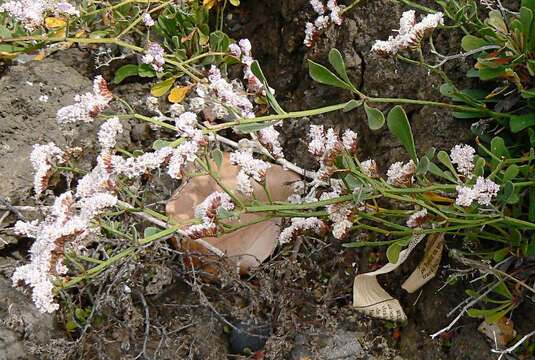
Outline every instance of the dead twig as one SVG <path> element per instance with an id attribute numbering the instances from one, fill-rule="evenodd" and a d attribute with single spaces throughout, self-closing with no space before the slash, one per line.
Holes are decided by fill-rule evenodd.
<path id="1" fill-rule="evenodd" d="M 4 208 L 12 212 L 19 220 L 26 221 L 26 219 L 22 213 L 6 199 L 0 196 L 0 204 L 3 204 Z"/>
<path id="2" fill-rule="evenodd" d="M 497 360 L 501 360 L 503 356 L 504 356 L 513 352 L 523 343 L 535 334 L 535 330 L 534 330 L 523 337 L 512 346 L 506 349 L 502 350 L 490 349 L 494 353 L 500 354 L 500 355 Z"/>
<path id="3" fill-rule="evenodd" d="M 441 334 L 448 331 L 452 329 L 453 327 L 469 309 L 477 303 L 493 290 L 499 285 L 499 282 L 497 282 L 491 286 L 484 292 L 481 295 L 474 299 L 470 301 L 463 307 L 459 313 L 448 326 L 431 335 L 432 340 Z"/>
<path id="4" fill-rule="evenodd" d="M 515 282 L 535 294 L 535 289 L 531 286 L 509 274 L 494 267 L 485 264 L 485 263 L 469 259 L 462 256 L 457 251 L 453 250 L 449 252 L 453 258 L 468 266 L 472 267 L 489 274 L 493 275 L 500 280 L 504 277 L 510 280 Z"/>
<path id="5" fill-rule="evenodd" d="M 151 358 L 147 355 L 147 345 L 150 333 L 150 315 L 148 306 L 145 298 L 142 292 L 138 291 L 136 291 L 137 295 L 139 296 L 143 306 L 145 315 L 145 327 L 144 336 L 143 347 L 142 351 L 135 359 L 139 358 L 142 354 L 146 360 Z"/>

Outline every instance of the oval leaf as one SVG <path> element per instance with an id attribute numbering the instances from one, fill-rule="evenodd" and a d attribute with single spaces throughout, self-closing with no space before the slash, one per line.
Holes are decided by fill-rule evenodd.
<path id="1" fill-rule="evenodd" d="M 182 102 L 188 93 L 191 88 L 191 86 L 178 86 L 174 88 L 173 88 L 169 94 L 168 97 L 169 102 L 174 103 L 178 103 Z"/>
<path id="2" fill-rule="evenodd" d="M 534 112 L 529 114 L 521 115 L 511 115 L 510 118 L 510 128 L 513 133 L 516 133 L 521 131 L 529 127 L 535 126 L 535 116 Z"/>
<path id="3" fill-rule="evenodd" d="M 346 70 L 345 63 L 341 54 L 336 48 L 332 48 L 334 49 L 331 49 L 328 56 L 329 62 L 333 67 L 339 76 L 349 84 L 350 83 L 351 83 L 347 74 Z"/>
<path id="4" fill-rule="evenodd" d="M 461 45 L 463 49 L 463 50 L 468 51 L 474 50 L 484 46 L 488 44 L 487 43 L 484 39 L 477 37 L 473 35 L 466 35 L 462 38 Z"/>
<path id="5" fill-rule="evenodd" d="M 370 107 L 365 103 L 364 102 L 364 107 L 367 117 L 369 129 L 376 130 L 381 129 L 385 122 L 385 118 L 382 112 L 379 110 L 375 108 Z"/>
<path id="6" fill-rule="evenodd" d="M 346 104 L 343 109 L 343 112 L 349 112 L 356 108 L 361 106 L 363 103 L 362 99 L 358 101 L 353 99 L 346 103 Z M 384 121 L 384 116 L 383 118 L 383 123 Z"/>
<path id="7" fill-rule="evenodd" d="M 338 87 L 343 89 L 350 90 L 351 89 L 350 85 L 343 81 L 324 66 L 316 63 L 308 59 L 309 65 L 309 73 L 312 79 L 317 82 L 323 84 Z"/>
<path id="8" fill-rule="evenodd" d="M 175 80 L 174 77 L 172 77 L 155 84 L 153 86 L 151 89 L 151 95 L 155 97 L 160 97 L 166 94 L 172 86 Z"/>
<path id="9" fill-rule="evenodd" d="M 404 110 L 401 106 L 397 105 L 389 111 L 387 118 L 387 125 L 389 129 L 398 139 L 407 151 L 412 160 L 416 163 L 418 162 L 414 140 L 412 132 L 411 127 L 406 114 Z"/>
<path id="10" fill-rule="evenodd" d="M 118 84 L 122 82 L 125 78 L 138 75 L 138 65 L 132 64 L 126 64 L 128 65 L 124 65 L 118 69 L 115 73 L 114 78 L 112 82 L 114 84 Z"/>
<path id="11" fill-rule="evenodd" d="M 396 242 L 390 245 L 387 249 L 386 254 L 389 262 L 393 264 L 397 263 L 402 248 L 400 244 Z"/>

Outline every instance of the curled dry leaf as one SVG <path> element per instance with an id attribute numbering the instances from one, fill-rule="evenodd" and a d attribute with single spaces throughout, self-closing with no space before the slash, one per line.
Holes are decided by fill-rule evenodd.
<path id="1" fill-rule="evenodd" d="M 193 86 L 178 86 L 174 88 L 173 88 L 169 94 L 168 97 L 169 102 L 174 103 L 181 103 L 184 99 L 192 87 Z"/>
<path id="2" fill-rule="evenodd" d="M 47 29 L 54 29 L 66 26 L 66 19 L 59 17 L 49 17 L 45 18 L 45 25 Z"/>
<path id="3" fill-rule="evenodd" d="M 402 285 L 401 287 L 409 293 L 413 293 L 419 289 L 430 280 L 435 277 L 439 267 L 442 256 L 444 243 L 444 233 L 428 236 L 424 257 L 414 271 Z"/>
<path id="4" fill-rule="evenodd" d="M 388 273 L 398 268 L 408 257 L 413 250 L 424 238 L 425 234 L 415 234 L 406 249 L 400 252 L 398 259 L 396 263 L 388 263 L 376 271 L 357 275 L 354 280 L 353 291 L 353 306 L 359 311 L 372 317 L 394 321 L 403 321 L 407 319 L 406 315 L 398 300 L 394 298 L 385 291 L 377 281 L 377 276 Z M 428 237 L 424 258 L 414 271 L 404 283 L 401 287 L 410 292 L 414 292 L 435 276 L 442 256 L 444 234 L 436 233 Z"/>
<path id="5" fill-rule="evenodd" d="M 228 258 L 238 265 L 241 272 L 246 273 L 252 268 L 256 267 L 270 256 L 276 247 L 280 230 L 280 220 L 271 220 L 261 222 L 222 236 L 218 238 L 205 238 L 204 240 L 224 252 Z M 172 222 L 180 224 L 194 218 L 194 208 L 213 192 L 222 190 L 209 175 L 205 175 L 192 178 L 179 188 L 166 205 L 166 211 Z M 292 183 L 300 179 L 298 175 L 277 165 L 273 165 L 267 172 L 267 186 L 271 194 L 273 201 L 285 201 L 292 193 Z M 229 155 L 225 153 L 218 171 L 221 181 L 227 188 L 234 190 L 237 184 L 236 177 L 239 171 L 239 167 L 230 164 Z M 244 214 L 239 219 L 227 222 L 233 225 L 247 224 L 256 220 L 265 214 Z M 186 250 L 195 250 L 203 252 L 208 251 L 193 241 L 183 239 L 178 246 Z M 259 201 L 266 202 L 268 197 L 260 185 L 254 184 L 254 194 Z M 212 162 L 212 166 L 215 170 L 218 166 Z"/>
<path id="6" fill-rule="evenodd" d="M 491 342 L 496 344 L 499 349 L 503 348 L 516 337 L 517 333 L 514 327 L 513 321 L 509 319 L 505 316 L 503 316 L 494 323 L 491 324 L 485 321 L 482 322 L 478 328 L 479 331 L 487 336 L 491 341 Z"/>

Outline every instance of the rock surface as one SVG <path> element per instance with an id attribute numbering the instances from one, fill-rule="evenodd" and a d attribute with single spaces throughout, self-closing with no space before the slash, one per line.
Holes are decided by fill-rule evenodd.
<path id="1" fill-rule="evenodd" d="M 74 95 L 83 91 L 88 91 L 91 86 L 90 80 L 82 76 L 74 69 L 56 60 L 47 59 L 42 61 L 35 61 L 22 65 L 11 66 L 0 78 L 0 132 L 0 171 L 2 178 L 0 185 L 0 195 L 13 201 L 18 200 L 22 197 L 30 195 L 31 191 L 33 175 L 29 157 L 33 144 L 40 144 L 53 141 L 59 146 L 65 146 L 70 144 L 73 139 L 76 146 L 87 146 L 95 136 L 88 136 L 89 133 L 94 134 L 94 127 L 86 125 L 70 129 L 70 133 L 61 130 L 56 121 L 56 112 L 61 107 L 73 103 Z"/>
<path id="2" fill-rule="evenodd" d="M 54 316 L 40 313 L 35 307 L 31 301 L 31 299 L 16 289 L 12 287 L 11 282 L 0 276 L 0 360 L 5 360 L 28 359 L 28 355 L 29 351 L 28 346 L 40 346 L 45 345 L 50 342 L 52 338 L 63 336 L 57 329 Z"/>

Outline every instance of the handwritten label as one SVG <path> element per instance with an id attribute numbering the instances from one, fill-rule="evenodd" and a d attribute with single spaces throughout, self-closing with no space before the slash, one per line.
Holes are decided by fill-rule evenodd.
<path id="1" fill-rule="evenodd" d="M 403 290 L 404 289 L 411 294 L 420 288 L 430 280 L 435 277 L 439 267 L 443 251 L 444 237 L 444 233 L 440 234 L 433 234 L 428 237 L 424 257 L 413 273 L 409 277 L 402 285 Z"/>
<path id="2" fill-rule="evenodd" d="M 381 287 L 377 280 L 377 276 L 388 273 L 398 268 L 408 257 L 413 250 L 424 238 L 425 234 L 417 234 L 413 236 L 407 248 L 400 252 L 397 263 L 389 263 L 375 271 L 363 274 L 357 275 L 354 280 L 353 289 L 353 305 L 356 310 L 372 317 L 393 321 L 405 321 L 407 317 L 402 308 L 398 300 L 394 298 Z"/>

